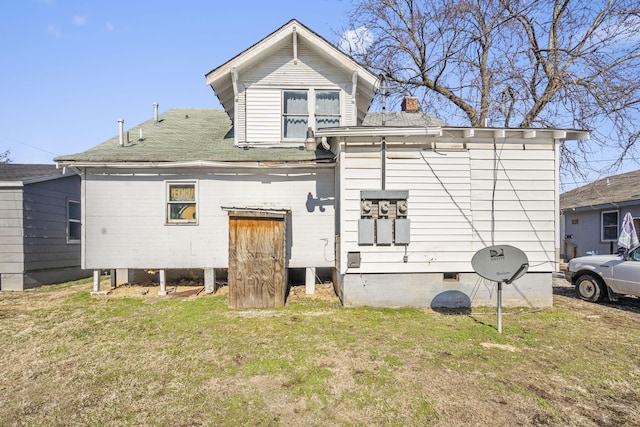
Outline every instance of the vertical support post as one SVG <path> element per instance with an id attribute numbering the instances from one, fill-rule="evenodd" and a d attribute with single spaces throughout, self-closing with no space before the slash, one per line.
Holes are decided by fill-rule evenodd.
<path id="1" fill-rule="evenodd" d="M 111 289 L 115 289 L 117 286 L 117 276 L 116 269 L 111 269 L 110 272 L 110 281 Z"/>
<path id="2" fill-rule="evenodd" d="M 162 269 L 159 272 L 160 289 L 158 293 L 161 296 L 165 296 L 169 293 L 166 290 L 166 270 Z"/>
<path id="3" fill-rule="evenodd" d="M 215 269 L 213 268 L 206 268 L 205 267 L 204 272 L 205 292 L 209 294 L 214 293 L 215 291 Z"/>
<path id="4" fill-rule="evenodd" d="M 497 282 L 497 315 L 497 328 L 499 333 L 501 334 L 502 332 L 502 282 Z"/>
<path id="5" fill-rule="evenodd" d="M 100 292 L 100 270 L 93 270 L 93 292 Z"/>
<path id="6" fill-rule="evenodd" d="M 309 295 L 314 294 L 315 290 L 315 278 L 316 268 L 314 267 L 308 267 L 307 269 L 306 267 L 305 288 L 305 293 Z"/>

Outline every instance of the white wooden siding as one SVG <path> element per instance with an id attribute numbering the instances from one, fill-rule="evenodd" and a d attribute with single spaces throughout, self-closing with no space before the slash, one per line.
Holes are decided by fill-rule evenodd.
<path id="1" fill-rule="evenodd" d="M 235 126 L 239 128 L 236 135 L 236 143 L 277 143 L 282 141 L 282 133 L 281 98 L 283 89 L 331 89 L 340 91 L 341 109 L 341 125 L 348 126 L 355 125 L 355 106 L 352 94 L 352 75 L 341 72 L 330 66 L 316 53 L 299 40 L 298 47 L 298 61 L 293 60 L 293 46 L 291 41 L 258 65 L 242 72 L 239 76 L 241 92 L 246 98 L 243 103 L 239 100 L 236 111 Z"/>
<path id="2" fill-rule="evenodd" d="M 555 158 L 553 145 L 549 143 L 548 150 L 507 150 L 495 153 L 490 149 L 472 149 L 461 151 L 422 151 L 414 148 L 388 150 L 386 165 L 386 189 L 409 190 L 408 200 L 411 243 L 406 247 L 398 245 L 357 245 L 360 189 L 381 189 L 380 168 L 379 147 L 357 149 L 349 146 L 341 157 L 340 171 L 344 188 L 341 197 L 344 215 L 341 221 L 341 256 L 346 257 L 347 252 L 361 252 L 361 268 L 354 271 L 365 273 L 402 272 L 473 272 L 470 261 L 475 251 L 492 244 L 510 244 L 524 250 L 530 260 L 530 271 L 551 271 L 555 268 L 556 208 Z M 343 258 L 341 264 L 344 273 L 347 260 Z"/>
<path id="3" fill-rule="evenodd" d="M 257 143 L 278 143 L 282 141 L 281 130 L 281 124 L 282 120 L 281 111 L 281 100 L 282 94 L 280 89 L 274 90 L 273 88 L 269 89 L 246 89 L 246 103 L 248 107 L 246 111 L 246 142 Z"/>
<path id="4" fill-rule="evenodd" d="M 234 142 L 236 145 L 240 142 L 245 142 L 247 133 L 247 120 L 245 112 L 246 110 L 246 92 L 243 88 L 239 88 L 238 98 L 234 108 L 235 115 L 234 120 L 233 128 L 234 134 Z"/>
<path id="5" fill-rule="evenodd" d="M 85 203 L 85 268 L 128 268 L 135 269 L 228 267 L 228 213 L 222 208 L 269 208 L 290 210 L 287 240 L 288 268 L 313 267 L 329 267 L 334 265 L 334 168 L 280 169 L 239 168 L 235 169 L 209 169 L 197 171 L 183 170 L 168 172 L 164 175 L 88 175 L 86 180 Z M 166 180 L 197 181 L 198 191 L 197 203 L 198 225 L 165 225 Z"/>

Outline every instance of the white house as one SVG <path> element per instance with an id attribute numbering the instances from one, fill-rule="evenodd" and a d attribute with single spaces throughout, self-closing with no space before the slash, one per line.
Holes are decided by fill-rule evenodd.
<path id="1" fill-rule="evenodd" d="M 294 19 L 248 49 L 205 75 L 225 110 L 181 109 L 154 114 L 154 118 L 124 132 L 123 122 L 118 136 L 82 153 L 57 157 L 58 166 L 76 169 L 83 179 L 83 267 L 96 270 L 94 289 L 99 291 L 98 270 L 111 268 L 127 281 L 135 270 L 160 270 L 161 288 L 170 271 L 189 269 L 204 270 L 205 286 L 212 291 L 216 270 L 228 271 L 230 307 L 270 307 L 284 304 L 288 270 L 305 268 L 308 288 L 312 292 L 316 268 L 331 269 L 336 290 L 345 305 L 404 306 L 463 306 L 492 304 L 492 286 L 474 274 L 470 261 L 476 251 L 492 244 L 511 244 L 524 250 L 530 261 L 529 273 L 504 289 L 504 305 L 550 306 L 551 302 L 551 275 L 557 265 L 558 231 L 558 143 L 565 139 L 586 138 L 586 132 L 550 129 L 454 128 L 418 109 L 414 98 L 408 98 L 400 112 L 382 114 L 368 111 L 379 85 L 378 77 Z"/>

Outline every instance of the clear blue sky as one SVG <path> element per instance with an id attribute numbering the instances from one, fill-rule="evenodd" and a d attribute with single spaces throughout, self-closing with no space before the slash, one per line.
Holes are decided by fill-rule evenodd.
<path id="1" fill-rule="evenodd" d="M 332 42 L 337 42 L 347 21 L 346 14 L 352 9 L 351 0 L 184 0 L 178 1 L 124 0 L 0 0 L 0 46 L 3 60 L 0 67 L 0 153 L 10 150 L 13 163 L 53 163 L 54 156 L 82 152 L 116 135 L 118 131 L 117 118 L 124 118 L 126 130 L 153 117 L 153 102 L 160 103 L 160 113 L 173 108 L 221 108 L 213 92 L 206 84 L 204 75 L 294 18 Z M 603 153 L 594 165 L 601 168 L 616 155 Z M 585 183 L 574 180 L 563 184 L 563 191 Z M 636 163 L 627 163 L 619 172 L 637 169 Z"/>
<path id="2" fill-rule="evenodd" d="M 123 118 L 127 129 L 153 117 L 153 103 L 158 101 L 160 113 L 173 108 L 221 108 L 213 92 L 206 84 L 204 75 L 294 18 L 332 42 L 339 40 L 339 31 L 346 23 L 346 14 L 351 8 L 350 0 L 243 0 L 227 1 L 207 0 L 156 1 L 146 0 L 1 0 L 0 5 L 0 47 L 3 59 L 0 68 L 0 115 L 2 126 L 0 137 L 0 153 L 8 149 L 13 163 L 53 163 L 54 156 L 81 152 L 117 135 L 119 118 Z"/>

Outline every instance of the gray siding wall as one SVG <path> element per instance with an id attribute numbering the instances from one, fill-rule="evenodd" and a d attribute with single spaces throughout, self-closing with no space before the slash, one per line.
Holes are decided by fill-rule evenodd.
<path id="1" fill-rule="evenodd" d="M 228 212 L 222 208 L 244 208 L 285 209 L 290 211 L 287 227 L 287 268 L 332 267 L 334 262 L 334 168 L 323 168 L 226 168 L 162 170 L 161 174 L 150 170 L 124 171 L 120 170 L 88 171 L 85 180 L 83 202 L 84 222 L 84 266 L 88 269 L 117 268 L 142 269 L 214 268 L 228 268 Z M 166 225 L 167 181 L 195 181 L 197 186 L 197 225 Z"/>
<path id="2" fill-rule="evenodd" d="M 614 207 L 599 209 L 571 211 L 565 211 L 563 216 L 564 228 L 562 239 L 571 244 L 576 246 L 576 256 L 582 256 L 587 255 L 587 252 L 595 251 L 599 254 L 617 253 L 617 242 L 603 242 L 601 239 L 601 215 L 603 211 L 607 211 L 618 210 L 619 222 L 618 236 L 619 236 L 623 218 L 627 212 L 630 212 L 634 218 L 640 218 L 640 200 L 637 204 L 618 208 Z M 570 257 L 572 253 L 572 248 L 569 244 L 566 256 Z M 568 234 L 572 238 L 567 238 Z"/>
<path id="3" fill-rule="evenodd" d="M 81 201 L 80 177 L 76 175 L 27 184 L 22 187 L 0 189 L 0 290 L 22 290 L 39 285 L 55 283 L 86 277 L 88 274 L 80 269 L 81 244 L 67 242 L 67 200 Z"/>
<path id="4" fill-rule="evenodd" d="M 10 281 L 15 283 L 19 278 L 20 288 L 22 283 L 21 274 L 24 270 L 23 233 L 23 204 L 22 187 L 14 188 L 0 188 L 0 289 L 6 289 Z"/>
<path id="5" fill-rule="evenodd" d="M 26 185 L 24 191 L 24 245 L 25 271 L 35 270 L 56 269 L 80 266 L 80 243 L 67 243 L 67 204 L 69 200 L 81 202 L 80 187 L 80 176 L 74 175 L 68 177 Z"/>

